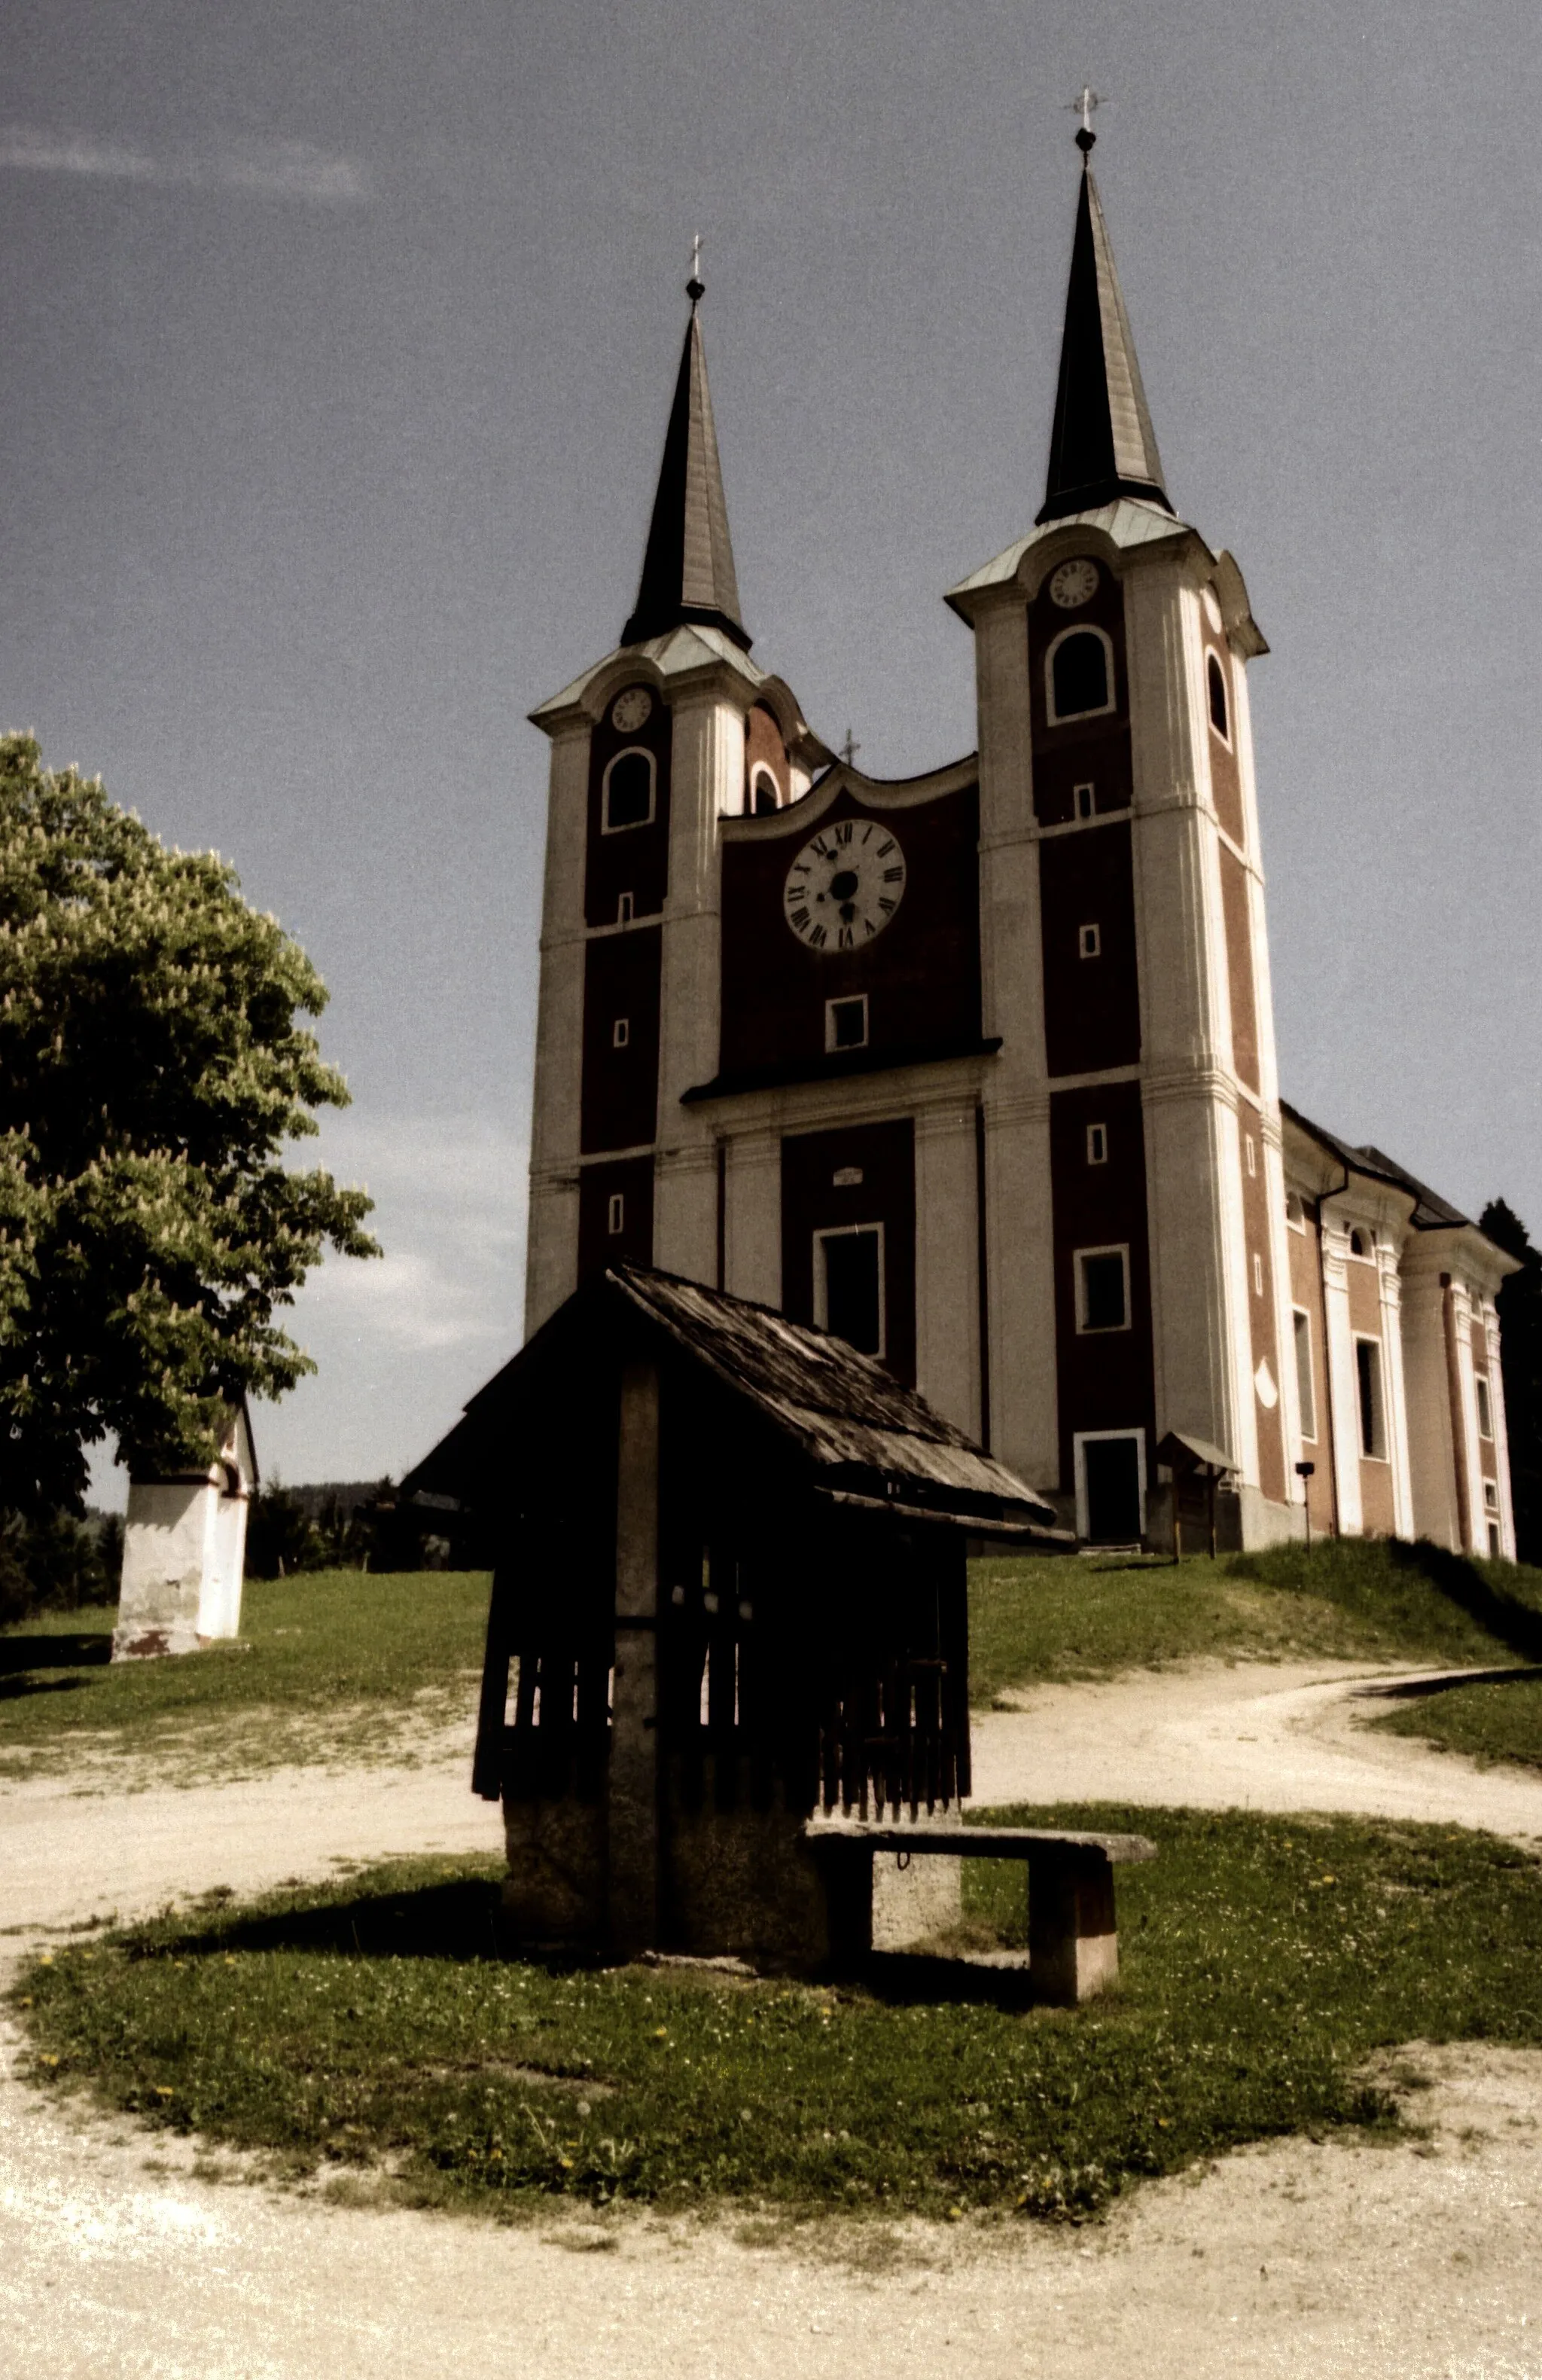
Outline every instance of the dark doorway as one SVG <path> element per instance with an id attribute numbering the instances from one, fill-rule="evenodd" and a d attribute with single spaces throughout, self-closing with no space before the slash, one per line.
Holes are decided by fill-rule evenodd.
<path id="1" fill-rule="evenodd" d="M 824 1326 L 861 1353 L 882 1356 L 885 1352 L 883 1326 L 883 1238 L 881 1227 L 877 1225 L 817 1233 L 816 1277 L 822 1272 Z"/>
<path id="2" fill-rule="evenodd" d="M 1082 1445 L 1087 1506 L 1087 1541 L 1095 1544 L 1132 1544 L 1143 1536 L 1139 1472 L 1139 1439 L 1133 1435 L 1085 1439 Z"/>

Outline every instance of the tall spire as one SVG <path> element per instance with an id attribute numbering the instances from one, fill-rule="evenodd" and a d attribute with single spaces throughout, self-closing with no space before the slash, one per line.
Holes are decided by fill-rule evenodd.
<path id="1" fill-rule="evenodd" d="M 637 643 L 686 623 L 717 626 L 747 651 L 753 642 L 742 625 L 698 310 L 705 286 L 699 275 L 699 238 L 693 245 L 692 276 L 686 286 L 691 307 L 636 603 L 622 633 L 623 645 Z"/>
<path id="2" fill-rule="evenodd" d="M 1132 495 L 1174 510 L 1164 490 L 1162 466 L 1090 161 L 1095 138 L 1088 119 L 1095 98 L 1089 91 L 1078 103 L 1084 120 L 1075 138 L 1084 161 L 1067 291 L 1058 385 L 1044 503 L 1036 518 L 1041 524 Z"/>

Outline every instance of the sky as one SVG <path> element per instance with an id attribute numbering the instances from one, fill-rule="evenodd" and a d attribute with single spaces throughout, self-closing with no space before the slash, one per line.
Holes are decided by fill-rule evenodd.
<path id="1" fill-rule="evenodd" d="M 726 0 L 139 1 L 9 0 L 0 114 L 0 725 L 33 728 L 51 763 L 78 762 L 170 844 L 220 850 L 317 961 L 332 994 L 320 1038 L 354 1092 L 318 1144 L 325 1161 L 374 1194 L 383 1261 L 322 1266 L 293 1317 L 319 1372 L 257 1423 L 259 1457 L 290 1482 L 400 1473 L 518 1342 L 547 747 L 525 713 L 615 646 L 633 596 L 683 324 L 691 234 L 705 235 L 705 330 L 745 622 L 827 742 L 855 733 L 864 771 L 897 777 L 944 764 L 974 744 L 971 640 L 942 593 L 1026 530 L 1041 500 L 1078 165 L 1066 103 L 1087 79 L 1102 94 L 1096 167 L 1175 505 L 1238 557 L 1271 652 L 1251 669 L 1281 1074 L 1286 1097 L 1336 1132 L 1378 1144 L 1470 1210 L 1502 1194 L 1542 1237 L 1537 804 L 1539 233 L 1542 21 L 1531 1 L 1287 0 L 1268 12 L 1210 0 Z"/>

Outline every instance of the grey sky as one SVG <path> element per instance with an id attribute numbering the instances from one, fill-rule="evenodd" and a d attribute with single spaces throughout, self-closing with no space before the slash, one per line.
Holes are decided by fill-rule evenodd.
<path id="1" fill-rule="evenodd" d="M 691 231 L 706 234 L 706 338 L 741 586 L 758 659 L 790 679 L 813 724 L 881 774 L 931 768 L 972 744 L 971 642 L 941 591 L 1028 528 L 1041 492 L 1078 165 L 1063 103 L 1087 77 L 1114 98 L 1099 117 L 1099 176 L 1174 502 L 1212 542 L 1236 552 L 1273 654 L 1252 670 L 1278 1027 L 1286 1095 L 1475 1207 L 1500 1191 L 1541 1232 L 1536 861 L 1539 27 L 1535 6 L 1138 5 L 687 0 L 256 6 L 12 4 L 0 112 L 0 408 L 8 565 L 0 590 L 0 718 L 94 771 L 169 841 L 219 848 L 314 954 L 334 993 L 322 1035 L 356 1097 L 323 1146 L 378 1195 L 385 1265 L 324 1270 L 298 1310 L 321 1376 L 258 1423 L 260 1452 L 291 1477 L 367 1475 L 413 1459 L 516 1340 L 546 752 L 524 713 L 614 644 L 632 598 L 680 337 Z"/>

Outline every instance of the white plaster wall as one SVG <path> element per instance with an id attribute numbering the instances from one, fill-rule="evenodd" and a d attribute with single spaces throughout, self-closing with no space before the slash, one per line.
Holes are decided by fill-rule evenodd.
<path id="1" fill-rule="evenodd" d="M 210 1566 L 199 1600 L 197 1627 L 201 1641 L 235 1639 L 239 1633 L 244 1581 L 244 1563 L 248 1506 L 246 1494 L 225 1492 L 218 1494 L 210 1547 Z"/>
<path id="2" fill-rule="evenodd" d="M 973 1436 L 980 1431 L 979 1305 L 976 1127 L 973 1106 L 923 1111 L 915 1121 L 917 1380 L 920 1392 L 945 1416 Z"/>
<path id="3" fill-rule="evenodd" d="M 729 690 L 715 681 L 681 690 L 674 698 L 669 842 L 669 877 L 663 931 L 657 1135 L 660 1154 L 655 1190 L 655 1262 L 665 1269 L 712 1286 L 717 1279 L 717 1123 L 706 1105 L 681 1106 L 682 1093 L 717 1075 L 719 1050 L 720 926 L 717 820 L 740 797 L 745 764 L 745 732 L 741 689 Z"/>
<path id="4" fill-rule="evenodd" d="M 130 1484 L 118 1613 L 112 1651 L 114 1660 L 194 1651 L 199 1644 L 200 1609 L 206 1579 L 213 1565 L 218 1485 L 209 1478 L 193 1482 Z"/>
<path id="5" fill-rule="evenodd" d="M 728 1138 L 725 1177 L 725 1286 L 731 1293 L 777 1307 L 781 1305 L 781 1231 L 780 1134 L 772 1130 L 750 1130 Z"/>

